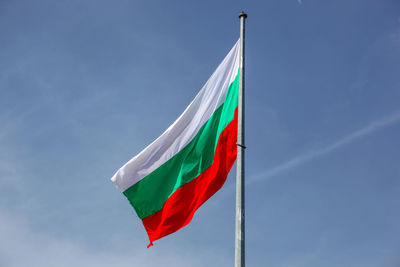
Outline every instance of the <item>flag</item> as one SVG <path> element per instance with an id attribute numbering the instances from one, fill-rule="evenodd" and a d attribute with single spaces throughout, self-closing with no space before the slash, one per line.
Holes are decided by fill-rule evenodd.
<path id="1" fill-rule="evenodd" d="M 239 40 L 220 64 L 194 99 L 176 121 L 158 138 L 119 169 L 111 179 L 119 190 L 125 195 L 142 221 L 150 240 L 149 247 L 155 241 L 180 229 L 188 224 L 199 207 L 220 189 L 225 182 L 228 174 L 236 159 L 237 125 L 239 74 Z"/>

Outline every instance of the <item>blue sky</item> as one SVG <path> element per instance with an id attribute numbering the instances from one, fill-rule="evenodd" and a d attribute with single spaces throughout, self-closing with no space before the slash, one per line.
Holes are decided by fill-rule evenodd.
<path id="1" fill-rule="evenodd" d="M 109 180 L 118 168 L 157 137 L 180 115 L 239 37 L 239 20 L 236 15 L 242 10 L 248 13 L 246 43 L 246 228 L 246 259 L 248 266 L 306 267 L 333 266 L 400 266 L 400 252 L 400 5 L 399 1 L 318 1 L 314 0 L 254 1 L 17 1 L 2 0 L 0 7 L 0 266 L 232 266 L 234 251 L 234 167 L 224 187 L 199 210 L 189 226 L 155 243 L 154 247 L 146 249 L 148 241 L 145 231 L 128 202 Z"/>

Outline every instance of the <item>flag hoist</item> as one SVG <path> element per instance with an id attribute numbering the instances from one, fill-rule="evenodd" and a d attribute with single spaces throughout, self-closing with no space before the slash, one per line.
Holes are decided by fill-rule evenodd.
<path id="1" fill-rule="evenodd" d="M 244 78 L 244 34 L 243 36 L 245 14 L 241 12 L 241 33 L 240 38 L 214 72 L 194 99 L 176 121 L 159 137 L 138 154 L 121 167 L 111 179 L 119 190 L 125 195 L 141 220 L 148 234 L 151 246 L 153 242 L 180 229 L 189 223 L 198 208 L 222 187 L 237 157 L 238 157 L 237 182 L 237 205 L 236 246 L 236 251 L 242 252 L 240 258 L 244 263 L 244 200 L 243 196 L 244 184 L 244 152 L 243 116 L 244 112 L 243 100 Z"/>

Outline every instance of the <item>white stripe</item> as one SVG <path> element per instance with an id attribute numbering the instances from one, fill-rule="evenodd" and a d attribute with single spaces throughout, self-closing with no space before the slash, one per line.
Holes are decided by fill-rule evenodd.
<path id="1" fill-rule="evenodd" d="M 137 155 L 120 168 L 111 179 L 115 184 L 121 193 L 148 175 L 174 156 L 188 144 L 196 135 L 199 130 L 219 106 L 223 104 L 229 86 L 234 80 L 237 74 L 239 66 L 239 40 L 212 75 L 197 95 L 181 115 L 164 133 Z"/>

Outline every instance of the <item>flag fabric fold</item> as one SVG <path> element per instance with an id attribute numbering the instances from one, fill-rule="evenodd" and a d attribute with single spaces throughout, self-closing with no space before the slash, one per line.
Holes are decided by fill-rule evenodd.
<path id="1" fill-rule="evenodd" d="M 125 195 L 142 221 L 150 239 L 150 243 L 174 232 L 188 224 L 199 207 L 222 187 L 236 159 L 238 89 L 239 81 L 239 42 L 237 42 L 194 99 L 180 116 L 161 136 L 121 167 L 111 179 L 119 190 Z"/>

